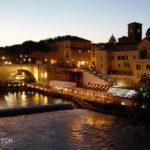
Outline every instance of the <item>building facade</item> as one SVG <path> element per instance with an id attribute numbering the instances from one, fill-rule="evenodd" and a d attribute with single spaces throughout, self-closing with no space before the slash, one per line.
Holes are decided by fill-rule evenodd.
<path id="1" fill-rule="evenodd" d="M 51 51 L 49 57 L 51 64 L 52 65 L 60 65 L 72 67 L 89 67 L 87 66 L 91 65 L 91 41 L 81 38 L 73 36 L 64 36 L 62 37 L 58 37 L 54 39 L 51 39 L 47 40 L 48 45 L 51 47 Z"/>
<path id="2" fill-rule="evenodd" d="M 137 83 L 142 75 L 150 75 L 150 35 L 149 30 L 147 31 L 146 38 L 145 37 L 142 41 L 142 24 L 136 23 L 135 22 L 128 25 L 128 37 L 124 36 L 120 38 L 119 38 L 117 44 L 115 38 L 112 36 L 109 41 L 105 46 L 104 48 L 96 48 L 97 53 L 96 58 L 96 70 L 100 71 L 100 72 L 109 76 L 116 79 L 115 85 L 121 87 L 134 87 Z"/>

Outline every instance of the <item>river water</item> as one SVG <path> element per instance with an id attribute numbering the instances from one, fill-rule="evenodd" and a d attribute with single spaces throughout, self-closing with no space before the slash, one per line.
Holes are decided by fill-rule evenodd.
<path id="1" fill-rule="evenodd" d="M 150 132 L 145 128 L 144 124 L 134 121 L 130 119 L 118 117 L 88 110 L 78 109 L 73 110 L 67 110 L 51 112 L 41 113 L 36 114 L 19 116 L 15 117 L 0 118 L 0 149 L 21 150 L 82 150 L 150 150 Z M 1 138 L 7 138 L 12 139 L 7 143 L 3 143 Z"/>
<path id="2" fill-rule="evenodd" d="M 36 105 L 40 105 L 55 104 L 60 104 L 71 103 L 71 102 L 67 100 L 63 100 L 60 98 L 56 98 L 50 97 L 34 92 L 29 91 L 27 92 L 24 91 L 20 92 L 9 92 L 1 93 L 0 96 L 0 109 L 10 108 L 19 107 L 24 107 Z"/>

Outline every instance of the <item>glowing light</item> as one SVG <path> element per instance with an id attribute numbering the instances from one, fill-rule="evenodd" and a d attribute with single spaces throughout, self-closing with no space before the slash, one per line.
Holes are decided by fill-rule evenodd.
<path id="1" fill-rule="evenodd" d="M 125 103 L 126 102 L 121 102 L 121 106 L 122 104 L 124 107 Z"/>
<path id="2" fill-rule="evenodd" d="M 8 61 L 5 61 L 4 64 L 8 64 Z"/>
<path id="3" fill-rule="evenodd" d="M 77 63 L 77 67 L 84 66 L 85 65 L 85 61 L 78 61 Z"/>
<path id="4" fill-rule="evenodd" d="M 51 59 L 50 61 L 51 65 L 54 65 L 55 63 L 54 59 Z"/>
<path id="5" fill-rule="evenodd" d="M 46 80 L 48 76 L 48 73 L 45 71 L 44 76 Z"/>
<path id="6" fill-rule="evenodd" d="M 27 96 L 26 97 L 25 92 L 23 92 L 21 96 L 21 98 L 24 102 L 25 101 Z"/>
<path id="7" fill-rule="evenodd" d="M 31 62 L 31 58 L 29 58 L 28 61 Z"/>
<path id="8" fill-rule="evenodd" d="M 2 60 L 5 60 L 5 56 L 4 57 L 3 55 Z"/>

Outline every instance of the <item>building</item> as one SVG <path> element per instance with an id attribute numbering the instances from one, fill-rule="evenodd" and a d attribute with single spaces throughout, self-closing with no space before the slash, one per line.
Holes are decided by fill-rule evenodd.
<path id="1" fill-rule="evenodd" d="M 132 23 L 128 24 L 128 36 L 124 36 L 118 39 L 117 43 L 113 35 L 112 37 L 111 37 L 108 43 L 107 42 L 103 48 L 99 48 L 99 46 L 95 47 L 96 53 L 96 70 L 97 70 L 102 73 L 116 79 L 115 85 L 121 87 L 132 87 L 136 85 L 139 80 L 141 75 L 150 75 L 150 30 L 149 28 L 146 34 L 146 39 L 145 37 L 142 41 L 142 24 L 134 22 L 135 23 Z"/>
<path id="2" fill-rule="evenodd" d="M 51 49 L 50 56 L 49 54 L 50 58 L 51 65 L 59 65 L 73 67 L 87 67 L 91 65 L 91 41 L 79 37 L 73 36 L 68 36 L 70 35 L 66 36 L 58 37 L 54 39 L 50 39 L 46 40 Z"/>

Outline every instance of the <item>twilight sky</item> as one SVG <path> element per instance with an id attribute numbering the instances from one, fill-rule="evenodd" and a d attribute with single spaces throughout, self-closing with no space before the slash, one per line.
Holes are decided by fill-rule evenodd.
<path id="1" fill-rule="evenodd" d="M 14 44 L 18 44 L 28 40 L 40 41 L 39 40 L 57 36 L 60 35 L 73 35 L 80 36 L 84 38 L 88 39 L 94 42 L 107 42 L 112 33 L 113 33 L 116 38 L 127 34 L 127 24 L 131 22 L 138 22 L 143 23 L 143 36 L 145 36 L 145 33 L 148 27 L 150 27 L 150 0 L 0 0 L 0 19 L 1 17 L 0 26 L 0 46 L 10 45 Z"/>

